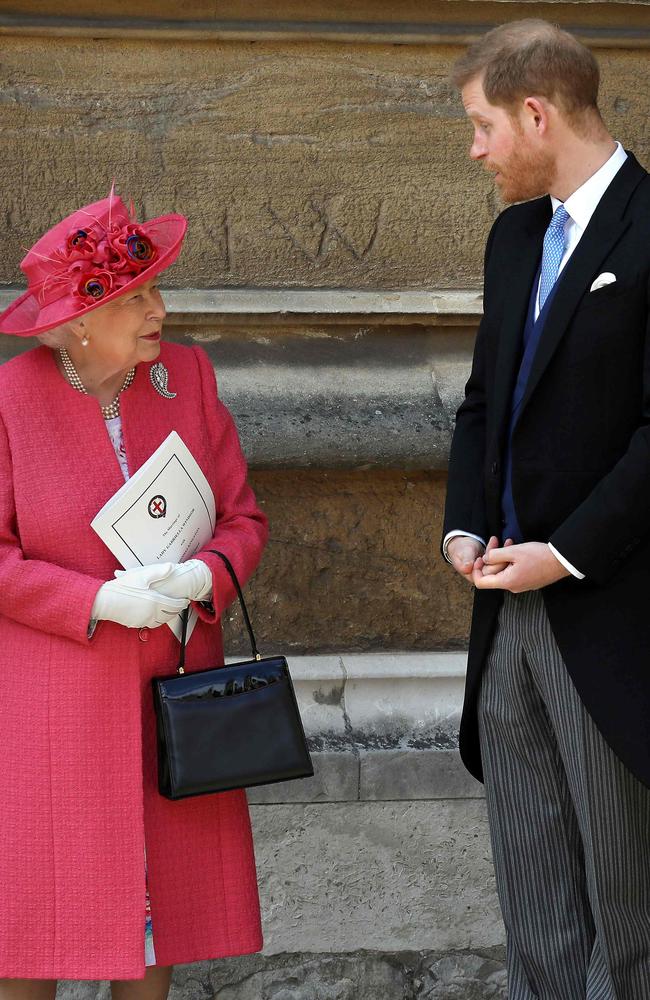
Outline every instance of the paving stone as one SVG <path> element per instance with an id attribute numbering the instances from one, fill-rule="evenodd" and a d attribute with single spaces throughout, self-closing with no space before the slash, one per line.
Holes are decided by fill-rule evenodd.
<path id="1" fill-rule="evenodd" d="M 489 949 L 503 943 L 503 929 L 496 899 L 484 801 L 478 799 L 416 802 L 359 802 L 318 804 L 256 805 L 251 808 L 262 903 L 266 954 L 321 952 L 325 946 L 334 953 L 363 950 L 384 953 L 410 949 L 448 951 L 472 947 Z"/>

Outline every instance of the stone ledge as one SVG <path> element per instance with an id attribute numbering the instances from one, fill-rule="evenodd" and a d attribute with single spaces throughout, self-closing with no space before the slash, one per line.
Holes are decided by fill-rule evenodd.
<path id="1" fill-rule="evenodd" d="M 163 294 L 171 316 L 179 322 L 191 317 L 195 323 L 198 316 L 206 322 L 214 323 L 217 317 L 228 323 L 248 321 L 254 317 L 267 324 L 270 318 L 286 322 L 304 322 L 306 318 L 325 323 L 355 323 L 362 319 L 369 319 L 375 323 L 412 323 L 428 325 L 443 321 L 474 322 L 482 313 L 482 292 L 478 289 L 406 289 L 384 290 L 324 289 L 202 289 L 166 290 Z"/>
<path id="2" fill-rule="evenodd" d="M 333 324 L 356 323 L 364 319 L 371 319 L 373 323 L 401 323 L 434 325 L 442 321 L 450 325 L 457 323 L 475 323 L 482 313 L 482 294 L 480 289 L 402 289 L 373 291 L 348 289 L 187 288 L 162 290 L 168 314 L 167 324 L 247 324 L 257 322 L 303 323 L 307 320 Z M 24 287 L 12 286 L 0 288 L 0 312 L 24 291 Z"/>
<path id="3" fill-rule="evenodd" d="M 395 652 L 391 653 L 289 656 L 288 661 L 306 733 L 320 751 L 335 751 L 353 746 L 363 749 L 452 749 L 455 745 L 455 734 L 462 704 L 466 666 L 466 653 L 436 652 L 425 653 Z"/>
<path id="4" fill-rule="evenodd" d="M 248 794 L 249 803 L 259 805 L 273 805 L 293 803 L 311 803 L 429 801 L 484 798 L 483 786 L 466 771 L 457 750 L 420 750 L 410 747 L 391 750 L 366 750 L 352 745 L 348 750 L 312 752 L 315 773 L 313 778 L 285 782 L 249 789 Z"/>
<path id="5" fill-rule="evenodd" d="M 164 41 L 315 41 L 364 44 L 437 45 L 469 45 L 500 20 L 496 10 L 489 19 L 479 21 L 432 20 L 428 22 L 401 22 L 397 20 L 369 21 L 334 19 L 210 19 L 150 18 L 117 16 L 93 17 L 39 15 L 20 13 L 0 14 L 0 35 L 43 37 L 90 37 L 94 39 L 119 38 Z M 617 23 L 603 26 L 589 23 L 589 15 L 585 16 L 582 9 L 588 4 L 573 2 L 579 13 L 574 23 L 562 9 L 563 3 L 541 1 L 536 7 L 543 9 L 548 6 L 554 16 L 563 22 L 563 26 L 578 35 L 585 43 L 595 47 L 642 49 L 650 47 L 650 40 L 640 20 L 629 14 L 631 3 L 609 4 L 627 12 L 629 24 Z M 524 0 L 517 5 L 521 14 L 530 14 L 526 7 L 532 5 Z"/>
<path id="6" fill-rule="evenodd" d="M 352 739 L 357 731 L 381 748 L 381 742 L 413 737 L 431 741 L 429 746 L 447 749 L 462 706 L 466 661 L 466 653 L 442 652 L 419 653 L 395 652 L 366 654 L 343 653 L 338 656 L 289 657 L 289 664 L 307 731 L 323 740 L 323 749 L 327 749 L 326 740 L 331 737 L 334 749 L 341 734 Z"/>

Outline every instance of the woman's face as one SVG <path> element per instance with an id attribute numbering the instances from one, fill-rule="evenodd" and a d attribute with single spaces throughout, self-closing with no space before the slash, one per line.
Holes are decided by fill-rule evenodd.
<path id="1" fill-rule="evenodd" d="M 142 362 L 151 362 L 159 355 L 162 325 L 166 312 L 158 287 L 156 277 L 131 291 L 127 291 L 112 302 L 87 314 L 75 332 L 79 339 L 85 335 L 89 343 L 84 347 L 78 347 L 76 354 L 81 352 L 84 362 L 104 371 L 107 375 L 127 370 Z"/>

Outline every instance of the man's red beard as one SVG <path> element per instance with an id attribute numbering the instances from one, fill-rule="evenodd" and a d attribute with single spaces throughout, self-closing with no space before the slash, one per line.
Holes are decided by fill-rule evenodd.
<path id="1" fill-rule="evenodd" d="M 556 175 L 556 166 L 553 156 L 549 153 L 532 153 L 522 145 L 514 148 L 508 159 L 501 164 L 486 162 L 486 169 L 493 173 L 500 173 L 500 178 L 496 185 L 502 199 L 506 204 L 525 201 L 547 194 L 551 188 Z"/>

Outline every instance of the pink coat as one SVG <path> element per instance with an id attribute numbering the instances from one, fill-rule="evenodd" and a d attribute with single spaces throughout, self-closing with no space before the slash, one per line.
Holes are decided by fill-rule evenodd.
<path id="1" fill-rule="evenodd" d="M 51 349 L 41 346 L 0 367 L 0 674 L 0 977 L 93 979 L 136 978 L 144 975 L 145 842 L 147 852 L 155 950 L 158 963 L 164 965 L 258 951 L 261 937 L 253 848 L 245 793 L 240 791 L 170 803 L 157 793 L 151 677 L 174 672 L 179 646 L 167 626 L 143 632 L 102 621 L 91 641 L 86 637 L 90 611 L 98 588 L 118 568 L 114 558 L 88 525 L 96 512 L 124 481 L 96 401 L 75 391 L 60 377 Z M 129 470 L 135 471 L 174 428 L 183 438 L 211 483 L 217 501 L 218 525 L 212 545 L 226 552 L 243 581 L 254 571 L 267 537 L 266 520 L 246 483 L 246 469 L 233 420 L 217 396 L 212 368 L 202 349 L 163 343 L 161 357 L 169 371 L 169 387 L 178 397 L 167 401 L 152 389 L 148 364 L 141 364 L 120 405 Z M 215 616 L 203 611 L 188 646 L 188 665 L 194 669 L 223 662 L 219 616 L 235 595 L 220 559 L 204 556 L 213 573 Z"/>

